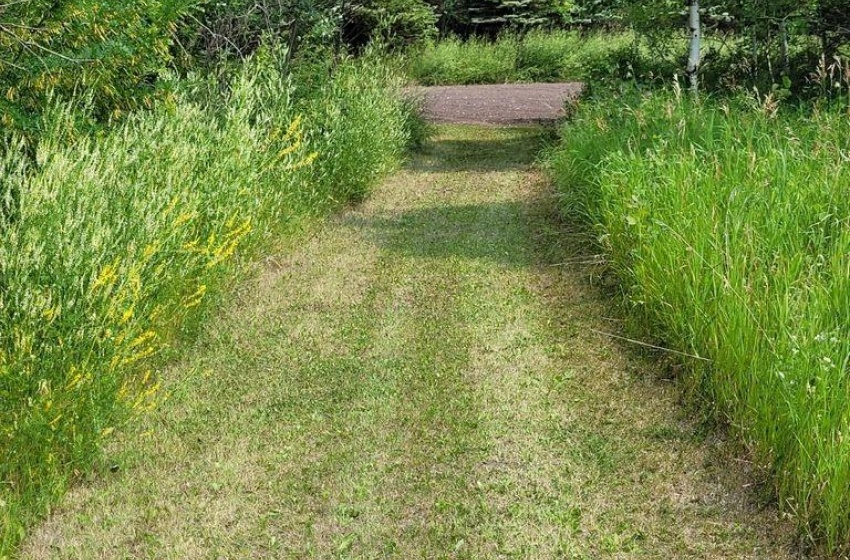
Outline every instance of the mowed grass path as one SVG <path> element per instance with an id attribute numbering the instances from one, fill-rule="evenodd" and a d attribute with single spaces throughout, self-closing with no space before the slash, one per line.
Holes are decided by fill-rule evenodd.
<path id="1" fill-rule="evenodd" d="M 791 536 L 772 508 L 756 504 L 746 475 L 717 436 L 701 434 L 677 404 L 678 392 L 659 366 L 595 331 L 617 331 L 616 312 L 589 280 L 582 236 L 562 230 L 545 177 L 530 165 L 540 145 L 541 129 L 443 127 L 425 149 L 363 204 L 301 235 L 277 256 L 214 317 L 189 356 L 164 374 L 170 398 L 139 426 L 119 437 L 93 481 L 76 489 L 57 512 L 27 542 L 25 558 L 472 558 L 789 558 Z"/>

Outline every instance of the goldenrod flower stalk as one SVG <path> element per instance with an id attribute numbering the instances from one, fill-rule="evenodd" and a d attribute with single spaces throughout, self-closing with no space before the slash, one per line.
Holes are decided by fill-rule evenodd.
<path id="1" fill-rule="evenodd" d="M 194 293 L 187 297 L 184 301 L 184 308 L 190 308 L 194 307 L 198 305 L 202 302 L 203 298 L 206 293 L 207 289 L 206 285 L 201 284 Z"/>

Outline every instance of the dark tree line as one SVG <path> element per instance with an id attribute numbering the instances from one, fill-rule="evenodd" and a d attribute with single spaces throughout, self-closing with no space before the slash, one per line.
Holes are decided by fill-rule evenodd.
<path id="1" fill-rule="evenodd" d="M 675 64 L 690 71 L 695 80 L 701 67 L 704 74 L 749 75 L 752 80 L 777 83 L 784 78 L 798 78 L 820 64 L 823 72 L 846 52 L 850 39 L 850 0 L 700 0 L 692 11 L 690 0 L 143 0 L 17 0 L 0 3 L 0 120 L 5 130 L 26 130 L 36 126 L 38 114 L 53 100 L 83 95 L 90 101 L 92 118 L 105 122 L 137 109 L 148 107 L 168 93 L 158 76 L 166 69 L 190 70 L 249 55 L 267 38 L 287 46 L 290 55 L 326 49 L 360 48 L 374 39 L 396 48 L 434 38 L 440 33 L 494 35 L 506 29 L 521 31 L 533 27 L 571 27 L 581 29 L 632 29 L 659 59 L 672 53 L 682 53 Z M 685 42 L 694 13 L 700 18 L 699 36 L 717 39 L 727 45 L 722 63 L 711 65 L 717 58 L 717 41 L 689 51 Z"/>
<path id="2" fill-rule="evenodd" d="M 651 41 L 670 39 L 670 29 L 687 29 L 693 36 L 694 13 L 699 20 L 699 37 L 715 37 L 722 41 L 727 51 L 724 63 L 748 68 L 750 75 L 775 81 L 813 70 L 818 63 L 832 65 L 839 56 L 850 54 L 845 50 L 850 42 L 850 0 L 688 0 L 686 4 L 673 0 L 651 0 L 647 2 L 623 2 L 619 9 L 621 23 L 634 29 Z M 710 57 L 713 53 L 698 41 L 692 41 L 689 59 L 693 62 L 696 51 Z M 689 68 L 695 77 L 700 64 Z"/>

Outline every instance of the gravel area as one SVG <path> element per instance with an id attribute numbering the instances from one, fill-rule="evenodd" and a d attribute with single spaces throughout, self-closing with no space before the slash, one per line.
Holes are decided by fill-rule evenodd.
<path id="1" fill-rule="evenodd" d="M 442 86 L 418 88 L 416 92 L 424 97 L 424 115 L 430 121 L 439 123 L 484 124 L 506 125 L 556 120 L 565 116 L 564 106 L 567 101 L 576 99 L 584 86 L 580 83 L 531 83 L 525 84 L 481 85 L 467 86 Z"/>

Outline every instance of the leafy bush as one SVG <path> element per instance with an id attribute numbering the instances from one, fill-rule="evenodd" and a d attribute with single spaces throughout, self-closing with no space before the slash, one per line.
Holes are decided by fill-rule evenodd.
<path id="1" fill-rule="evenodd" d="M 263 43 L 265 38 L 288 43 L 292 55 L 305 42 L 304 48 L 310 49 L 315 46 L 326 46 L 338 39 L 342 15 L 338 3 L 332 0 L 200 0 L 204 8 L 199 13 L 183 20 L 178 30 L 180 48 L 178 52 L 186 60 L 182 60 L 183 66 L 219 64 L 224 59 L 244 59 L 254 53 Z"/>
<path id="2" fill-rule="evenodd" d="M 638 317 L 670 347 L 711 361 L 692 361 L 686 384 L 721 414 L 751 451 L 756 463 L 771 473 L 782 507 L 833 551 L 850 545 L 850 438 L 846 436 L 850 419 L 850 228 L 849 169 L 845 162 L 850 143 L 844 111 L 817 111 L 812 114 L 783 114 L 772 99 L 696 103 L 667 93 L 628 101 L 621 98 L 584 106 L 564 131 L 564 145 L 553 155 L 552 168 L 567 213 L 593 223 Z"/>
<path id="3" fill-rule="evenodd" d="M 493 36 L 499 32 L 509 30 L 528 30 L 542 26 L 557 26 L 568 20 L 573 3 L 556 0 L 428 0 L 436 7 L 441 16 L 441 29 L 459 34 L 465 37 L 475 34 Z"/>
<path id="4" fill-rule="evenodd" d="M 432 7 L 423 0 L 347 0 L 343 2 L 332 0 L 234 0 L 227 2 L 207 2 L 203 13 L 195 18 L 187 18 L 181 30 L 181 44 L 189 55 L 189 63 L 200 61 L 217 63 L 226 58 L 243 58 L 250 55 L 268 37 L 289 43 L 290 54 L 311 56 L 313 50 L 332 48 L 339 50 L 346 46 L 358 52 L 374 41 L 395 49 L 435 38 L 437 17 Z"/>
<path id="5" fill-rule="evenodd" d="M 0 164 L 6 190 L 14 189 L 19 202 L 17 216 L 1 224 L 0 272 L 0 457 L 0 557 L 12 549 L 27 529 L 93 461 L 102 440 L 124 419 L 147 410 L 157 402 L 157 369 L 180 330 L 240 269 L 235 258 L 251 254 L 301 216 L 319 213 L 360 196 L 398 161 L 409 135 L 406 128 L 409 117 L 396 92 L 397 79 L 377 61 L 345 62 L 313 88 L 296 88 L 277 70 L 279 63 L 269 53 L 260 53 L 249 63 L 222 100 L 197 94 L 214 88 L 198 82 L 170 103 L 129 117 L 121 126 L 103 135 L 67 141 L 65 123 L 74 118 L 72 106 L 56 109 L 38 150 L 39 171 L 25 174 L 26 155 L 9 148 Z"/>
<path id="6" fill-rule="evenodd" d="M 347 43 L 353 46 L 361 47 L 371 42 L 378 42 L 389 47 L 398 48 L 412 45 L 435 38 L 437 33 L 436 23 L 437 17 L 432 7 L 422 0 L 359 0 L 350 2 L 344 15 L 344 33 Z"/>
<path id="7" fill-rule="evenodd" d="M 0 120 L 5 129 L 25 130 L 32 134 L 41 112 L 52 100 L 69 98 L 84 91 L 98 118 L 105 120 L 142 107 L 150 107 L 162 90 L 157 87 L 156 76 L 169 62 L 173 28 L 195 3 L 191 0 L 110 0 L 94 3 L 87 0 L 30 0 L 21 2 L 10 2 L 3 5 L 0 39 Z"/>

